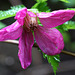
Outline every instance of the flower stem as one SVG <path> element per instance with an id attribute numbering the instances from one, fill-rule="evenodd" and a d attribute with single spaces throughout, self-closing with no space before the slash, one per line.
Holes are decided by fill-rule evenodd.
<path id="1" fill-rule="evenodd" d="M 19 43 L 19 41 L 17 40 L 8 40 L 4 41 L 4 42 L 12 44 L 14 44 L 18 45 Z M 75 56 L 75 53 L 70 52 L 66 51 L 63 50 L 62 53 L 73 56 Z M 36 43 L 32 46 L 37 47 L 38 47 L 38 45 Z"/>
<path id="2" fill-rule="evenodd" d="M 75 53 L 70 52 L 66 51 L 63 50 L 62 53 L 73 56 L 75 56 Z"/>
<path id="3" fill-rule="evenodd" d="M 4 42 L 12 44 L 14 44 L 18 45 L 19 43 L 19 41 L 17 40 L 5 40 L 7 41 L 2 41 Z"/>

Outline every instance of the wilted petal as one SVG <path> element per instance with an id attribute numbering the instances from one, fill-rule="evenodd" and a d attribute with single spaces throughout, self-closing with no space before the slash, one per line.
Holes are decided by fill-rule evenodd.
<path id="1" fill-rule="evenodd" d="M 9 40 L 13 40 L 18 38 L 18 36 L 19 38 L 22 33 L 23 28 L 22 27 L 17 21 L 15 22 L 9 26 L 6 27 L 0 30 L 0 41 Z"/>
<path id="2" fill-rule="evenodd" d="M 32 32 L 28 32 L 24 31 L 23 32 L 19 40 L 19 50 L 18 54 L 22 67 L 22 68 L 26 69 L 31 63 L 32 59 L 31 54 L 32 47 L 34 43 Z"/>
<path id="3" fill-rule="evenodd" d="M 63 38 L 60 32 L 56 29 L 45 28 L 40 26 L 35 30 L 37 31 L 34 31 L 35 38 L 36 42 L 41 50 L 45 53 L 49 55 L 55 55 L 60 53 L 61 51 L 62 49 L 63 51 L 64 45 Z"/>
<path id="4" fill-rule="evenodd" d="M 16 13 L 15 20 L 16 18 L 18 22 L 22 25 L 24 24 L 24 19 L 26 15 L 27 11 L 27 8 L 24 8 L 22 9 Z"/>
<path id="5" fill-rule="evenodd" d="M 40 21 L 43 25 L 44 26 L 48 28 L 48 27 L 53 28 L 51 27 L 55 27 L 59 25 L 60 25 L 69 20 L 73 17 L 75 12 L 72 10 L 61 10 L 57 11 L 53 11 L 52 13 L 44 13 L 46 12 L 38 13 L 37 16 L 38 16 Z"/>

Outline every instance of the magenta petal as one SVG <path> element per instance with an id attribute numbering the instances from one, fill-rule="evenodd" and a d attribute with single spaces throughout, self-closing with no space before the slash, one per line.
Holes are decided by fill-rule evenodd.
<path id="1" fill-rule="evenodd" d="M 33 12 L 29 11 L 27 11 L 27 14 L 31 17 L 36 17 L 36 16 Z"/>
<path id="2" fill-rule="evenodd" d="M 41 50 L 45 53 L 49 55 L 55 55 L 60 53 L 61 51 L 62 49 L 63 51 L 64 45 L 63 38 L 60 32 L 56 29 L 45 28 L 40 26 L 39 26 L 36 31 L 34 31 L 35 38 L 36 42 Z"/>
<path id="3" fill-rule="evenodd" d="M 44 13 L 46 12 L 39 13 L 36 15 L 40 18 L 39 19 L 43 26 L 48 27 L 46 28 L 50 27 L 49 28 L 55 27 L 62 24 L 67 21 L 71 19 L 74 15 L 75 12 L 72 10 L 60 10 L 58 11 L 54 11 L 51 13 Z"/>
<path id="4" fill-rule="evenodd" d="M 19 50 L 18 54 L 20 62 L 21 62 L 22 68 L 26 69 L 31 63 L 32 59 L 31 55 L 32 47 L 34 43 L 34 41 L 33 37 L 32 32 L 28 32 L 24 31 L 23 32 L 19 40 Z"/>
<path id="5" fill-rule="evenodd" d="M 24 8 L 22 9 L 16 13 L 15 20 L 16 18 L 18 22 L 22 25 L 24 24 L 24 19 L 26 15 L 27 11 L 27 8 Z"/>
<path id="6" fill-rule="evenodd" d="M 15 22 L 9 26 L 6 27 L 0 30 L 0 41 L 9 40 L 13 40 L 19 38 L 22 33 L 23 28 L 22 27 L 17 21 Z"/>

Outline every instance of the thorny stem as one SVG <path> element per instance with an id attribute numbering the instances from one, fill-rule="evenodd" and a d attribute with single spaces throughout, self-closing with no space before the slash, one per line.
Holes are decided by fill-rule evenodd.
<path id="1" fill-rule="evenodd" d="M 7 40 L 3 42 L 14 44 L 18 45 L 19 43 L 19 41 L 17 40 Z M 62 53 L 73 56 L 75 56 L 75 53 L 70 52 L 66 51 L 63 50 Z M 36 43 L 32 46 L 37 47 L 38 47 L 38 45 Z"/>

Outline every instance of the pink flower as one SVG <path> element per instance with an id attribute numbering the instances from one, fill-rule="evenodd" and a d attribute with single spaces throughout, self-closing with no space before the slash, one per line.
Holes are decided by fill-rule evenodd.
<path id="1" fill-rule="evenodd" d="M 15 18 L 16 19 L 18 20 L 11 25 L 4 28 L 0 30 L 0 41 L 9 40 L 13 39 L 12 40 L 16 39 L 20 37 L 19 42 L 19 50 L 18 54 L 22 67 L 25 69 L 30 65 L 32 60 L 31 56 L 31 52 L 33 44 L 34 44 L 34 40 L 33 36 L 32 31 L 34 31 L 34 34 L 36 42 L 41 50 L 45 53 L 49 55 L 54 55 L 59 54 L 64 47 L 63 37 L 61 33 L 55 28 L 52 28 L 62 24 L 67 21 L 71 19 L 74 15 L 74 11 L 72 10 L 62 10 L 54 11 L 50 13 L 44 13 L 46 12 L 38 13 L 35 14 L 29 11 L 27 11 L 27 8 L 23 8 L 23 9 L 17 12 Z M 37 17 L 38 17 L 40 21 L 43 26 L 38 25 L 37 21 Z"/>

